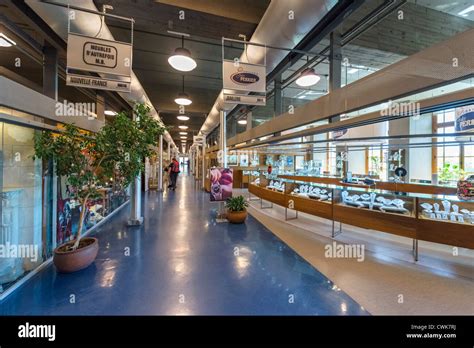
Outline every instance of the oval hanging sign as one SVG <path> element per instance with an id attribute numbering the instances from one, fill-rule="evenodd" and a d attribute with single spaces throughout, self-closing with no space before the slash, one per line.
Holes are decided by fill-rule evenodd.
<path id="1" fill-rule="evenodd" d="M 232 74 L 230 77 L 232 81 L 238 84 L 243 85 L 247 85 L 255 83 L 259 81 L 259 76 L 253 73 L 249 72 L 239 72 Z"/>

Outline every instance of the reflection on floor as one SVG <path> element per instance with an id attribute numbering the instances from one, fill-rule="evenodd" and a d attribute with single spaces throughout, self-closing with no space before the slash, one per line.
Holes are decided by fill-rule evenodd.
<path id="1" fill-rule="evenodd" d="M 127 207 L 94 233 L 100 240 L 100 251 L 95 264 L 85 270 L 72 274 L 58 274 L 52 265 L 45 269 L 0 304 L 0 315 L 83 315 L 214 314 L 243 314 L 362 315 L 369 314 L 365 310 L 255 219 L 250 217 L 245 225 L 233 225 L 215 222 L 213 209 L 217 206 L 209 203 L 207 195 L 193 186 L 193 179 L 180 176 L 177 190 L 161 194 L 154 192 L 145 194 L 144 205 L 144 225 L 130 229 L 125 226 L 128 215 Z"/>
<path id="2" fill-rule="evenodd" d="M 354 258 L 325 258 L 325 246 L 334 242 L 330 237 L 332 226 L 331 221 L 300 213 L 298 219 L 284 222 L 285 213 L 284 208 L 274 205 L 272 209 L 260 209 L 260 201 L 253 201 L 249 212 L 305 259 L 364 307 L 372 314 L 410 314 L 474 314 L 474 251 L 460 248 L 457 258 L 450 255 L 451 247 L 424 242 L 420 242 L 419 262 L 414 262 L 411 251 L 411 240 L 382 233 L 362 229 L 343 224 L 343 233 L 335 238 L 336 243 L 365 245 L 365 255 L 364 262 L 359 262 Z"/>

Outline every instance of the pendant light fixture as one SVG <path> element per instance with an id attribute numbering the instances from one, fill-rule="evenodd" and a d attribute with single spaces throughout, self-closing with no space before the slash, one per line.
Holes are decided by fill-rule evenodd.
<path id="1" fill-rule="evenodd" d="M 306 68 L 300 75 L 296 81 L 296 84 L 302 87 L 307 87 L 312 86 L 316 84 L 320 81 L 320 76 L 318 76 L 312 68 Z"/>
<path id="2" fill-rule="evenodd" d="M 182 36 L 182 47 L 176 48 L 174 54 L 168 58 L 169 64 L 175 69 L 181 71 L 187 71 L 185 72 L 191 71 L 195 69 L 197 65 L 195 61 L 191 56 L 191 52 L 184 47 L 184 36 Z"/>
<path id="3" fill-rule="evenodd" d="M 189 97 L 189 95 L 184 92 L 184 74 L 182 77 L 182 90 L 178 95 L 175 100 L 175 103 L 179 104 L 177 105 L 182 105 L 186 106 L 191 104 L 192 102 L 192 101 Z"/>
<path id="4" fill-rule="evenodd" d="M 300 75 L 295 82 L 296 82 L 296 84 L 302 87 L 307 87 L 312 86 L 319 82 L 320 80 L 320 76 L 318 76 L 313 68 L 307 68 L 302 71 Z M 307 57 L 307 61 L 309 64 L 309 57 Z"/>

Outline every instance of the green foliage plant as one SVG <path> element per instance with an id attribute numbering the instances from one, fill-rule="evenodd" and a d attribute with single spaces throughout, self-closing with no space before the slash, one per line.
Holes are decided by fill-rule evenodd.
<path id="1" fill-rule="evenodd" d="M 246 209 L 249 205 L 248 203 L 242 195 L 234 197 L 227 199 L 226 203 L 226 207 L 229 211 L 234 212 L 241 212 L 246 210 Z"/>
<path id="2" fill-rule="evenodd" d="M 118 113 L 111 122 L 103 126 L 97 133 L 93 134 L 81 131 L 78 127 L 72 124 L 66 124 L 63 130 L 58 133 L 50 131 L 45 131 L 38 133 L 35 139 L 35 157 L 54 162 L 56 175 L 67 177 L 67 182 L 72 190 L 72 198 L 77 199 L 81 206 L 80 217 L 78 228 L 74 243 L 70 246 L 69 250 L 76 250 L 79 246 L 87 207 L 90 200 L 100 197 L 99 187 L 104 183 L 108 183 L 112 178 L 114 186 L 123 189 L 129 186 L 144 168 L 144 159 L 152 154 L 152 146 L 156 145 L 159 135 L 165 134 L 166 128 L 150 115 L 150 108 L 147 104 L 135 103 L 132 116 L 124 112 Z"/>

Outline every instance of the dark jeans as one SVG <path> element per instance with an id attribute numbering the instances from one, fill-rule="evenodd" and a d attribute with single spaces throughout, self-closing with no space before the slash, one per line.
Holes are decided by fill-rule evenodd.
<path id="1" fill-rule="evenodd" d="M 175 188 L 176 188 L 177 181 L 178 175 L 178 173 L 176 172 L 170 172 L 170 187 Z"/>

